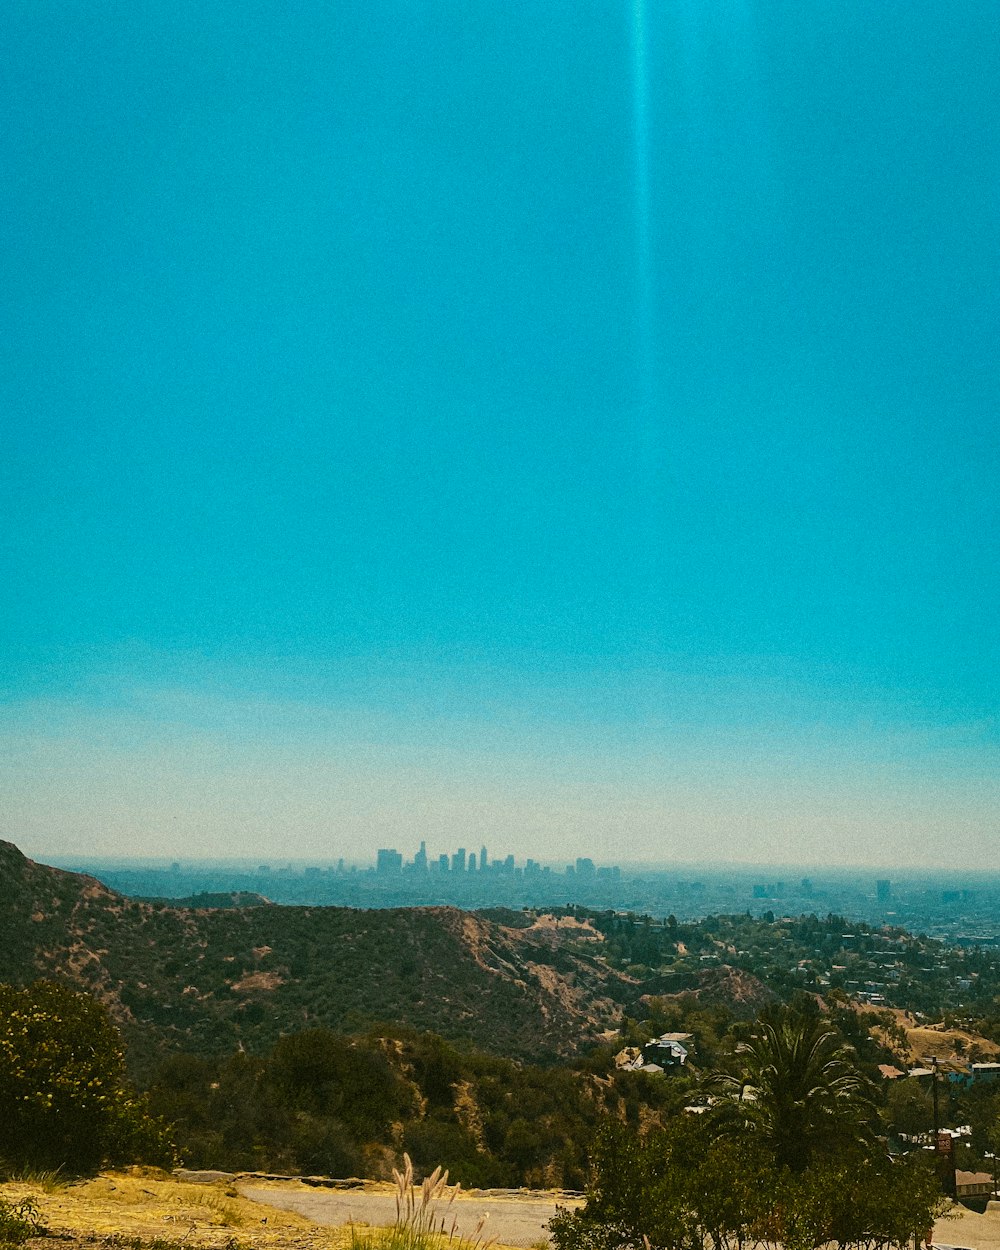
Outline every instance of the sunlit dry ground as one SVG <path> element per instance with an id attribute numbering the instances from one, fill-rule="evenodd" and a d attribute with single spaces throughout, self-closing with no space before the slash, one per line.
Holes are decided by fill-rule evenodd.
<path id="1" fill-rule="evenodd" d="M 376 1184 L 346 1194 L 314 1189 L 297 1182 L 267 1185 L 254 1181 L 191 1183 L 151 1171 L 131 1170 L 46 1189 L 36 1184 L 10 1183 L 0 1185 L 0 1196 L 12 1202 L 29 1196 L 36 1202 L 42 1222 L 60 1239 L 58 1243 L 43 1238 L 28 1244 L 36 1250 L 83 1250 L 110 1238 L 178 1242 L 178 1249 L 223 1250 L 234 1243 L 257 1250 L 346 1250 L 350 1242 L 349 1225 L 336 1222 L 335 1213 L 342 1209 L 344 1222 L 381 1224 L 391 1220 L 392 1187 Z M 464 1215 L 488 1209 L 491 1215 L 484 1235 L 498 1237 L 500 1250 L 512 1245 L 528 1246 L 544 1239 L 543 1222 L 559 1200 L 555 1195 L 530 1194 L 522 1198 L 470 1194 L 459 1199 Z M 983 1215 L 959 1207 L 935 1224 L 934 1243 L 978 1250 L 1000 1250 L 1000 1203 L 993 1203 Z M 267 1206 L 240 1193 L 242 1188 L 251 1188 L 267 1200 Z M 307 1210 L 319 1216 L 322 1225 L 300 1212 Z"/>
<path id="2" fill-rule="evenodd" d="M 303 1250 L 342 1250 L 350 1242 L 348 1229 L 321 1227 L 300 1214 L 261 1206 L 240 1195 L 228 1181 L 205 1184 L 188 1183 L 153 1172 L 106 1173 L 94 1179 L 52 1188 L 49 1192 L 31 1183 L 0 1184 L 0 1196 L 12 1202 L 29 1196 L 36 1202 L 42 1222 L 54 1234 L 81 1242 L 115 1236 L 150 1240 L 163 1239 L 209 1250 L 221 1250 L 233 1241 L 260 1250 L 302 1246 Z"/>
<path id="3" fill-rule="evenodd" d="M 972 1250 L 1000 1250 L 1000 1203 L 991 1203 L 986 1213 L 979 1214 L 960 1206 L 953 1207 L 953 1213 L 937 1222 L 934 1231 L 934 1242 L 938 1244 L 968 1247 Z"/>
<path id="4" fill-rule="evenodd" d="M 32 1239 L 28 1250 L 91 1250 L 109 1239 L 175 1243 L 175 1250 L 223 1250 L 346 1250 L 350 1243 L 350 1226 L 391 1223 L 395 1215 L 395 1187 L 375 1182 L 367 1185 L 340 1219 L 330 1219 L 330 1208 L 319 1203 L 320 1223 L 295 1209 L 301 1202 L 328 1193 L 293 1181 L 266 1187 L 268 1205 L 253 1200 L 240 1191 L 251 1184 L 265 1192 L 262 1182 L 225 1180 L 203 1183 L 185 1181 L 151 1169 L 133 1169 L 108 1173 L 91 1180 L 51 1185 L 14 1182 L 0 1185 L 0 1197 L 14 1203 L 27 1197 L 35 1201 L 40 1219 L 54 1238 Z M 484 1230 L 484 1236 L 497 1238 L 496 1250 L 507 1250 L 499 1227 Z M 519 1229 L 525 1217 L 533 1228 L 536 1212 L 522 1211 L 511 1226 Z M 462 1225 L 476 1223 L 463 1217 L 470 1198 L 463 1197 L 454 1206 L 463 1208 Z M 517 1200 L 505 1199 L 508 1208 Z"/>
<path id="5" fill-rule="evenodd" d="M 902 1009 L 858 1005 L 859 1013 L 875 1016 L 889 1012 L 906 1033 L 909 1063 L 917 1064 L 926 1057 L 936 1057 L 944 1062 L 965 1063 L 966 1057 L 974 1048 L 978 1048 L 988 1060 L 994 1060 L 1000 1052 L 1000 1046 L 990 1040 L 962 1029 L 919 1024 L 911 1013 Z M 875 1028 L 876 1035 L 882 1031 Z"/>

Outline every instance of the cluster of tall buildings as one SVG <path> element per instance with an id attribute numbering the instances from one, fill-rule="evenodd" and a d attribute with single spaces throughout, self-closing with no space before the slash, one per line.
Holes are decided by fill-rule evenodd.
<path id="1" fill-rule="evenodd" d="M 378 849 L 375 868 L 376 874 L 385 876 L 407 873 L 422 875 L 427 873 L 450 874 L 491 874 L 501 876 L 523 876 L 527 877 L 555 875 L 550 867 L 528 857 L 523 867 L 517 866 L 513 854 L 491 860 L 484 844 L 477 853 L 460 847 L 452 853 L 443 853 L 428 857 L 425 841 L 421 841 L 419 849 L 410 861 L 404 860 L 403 854 L 394 848 Z M 565 874 L 574 877 L 615 880 L 620 878 L 619 867 L 597 867 L 591 858 L 579 857 L 574 863 L 566 866 Z"/>

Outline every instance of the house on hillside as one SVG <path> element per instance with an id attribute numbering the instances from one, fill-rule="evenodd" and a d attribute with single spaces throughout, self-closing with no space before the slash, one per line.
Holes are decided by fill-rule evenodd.
<path id="1" fill-rule="evenodd" d="M 619 1071 L 636 1072 L 644 1072 L 656 1075 L 663 1075 L 665 1069 L 660 1064 L 646 1061 L 641 1050 L 637 1047 L 627 1047 L 617 1054 L 614 1061 L 616 1067 Z"/>
<path id="2" fill-rule="evenodd" d="M 645 1044 L 643 1048 L 643 1056 L 645 1063 L 658 1066 L 665 1071 L 682 1068 L 687 1062 L 692 1042 L 692 1035 L 688 1033 L 666 1033 Z"/>
<path id="3" fill-rule="evenodd" d="M 654 1074 L 663 1074 L 667 1072 L 680 1070 L 687 1062 L 692 1041 L 692 1035 L 687 1033 L 666 1033 L 645 1044 L 641 1050 L 636 1047 L 627 1047 L 615 1056 L 615 1064 L 618 1069 L 624 1071 L 642 1071 Z"/>

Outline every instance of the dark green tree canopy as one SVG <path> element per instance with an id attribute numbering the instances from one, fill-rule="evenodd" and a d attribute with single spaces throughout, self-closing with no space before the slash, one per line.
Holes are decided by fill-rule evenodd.
<path id="1" fill-rule="evenodd" d="M 170 1162 L 173 1153 L 162 1125 L 152 1120 L 126 1081 L 121 1040 L 105 1009 L 93 999 L 54 983 L 38 982 L 24 989 L 0 984 L 0 1158 L 6 1165 L 65 1169 L 71 1172 L 90 1172 L 106 1162 Z"/>

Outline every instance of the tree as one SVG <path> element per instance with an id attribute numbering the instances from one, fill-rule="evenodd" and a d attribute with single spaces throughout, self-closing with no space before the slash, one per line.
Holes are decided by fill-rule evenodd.
<path id="1" fill-rule="evenodd" d="M 737 1046 L 738 1074 L 716 1073 L 705 1084 L 716 1100 L 710 1119 L 716 1131 L 724 1136 L 747 1132 L 753 1134 L 779 1165 L 800 1173 L 818 1156 L 853 1144 L 868 1145 L 872 1142 L 874 1110 L 870 1084 L 852 1062 L 853 1053 L 819 1014 L 779 1007 L 763 1012 L 751 1037 Z"/>
<path id="2" fill-rule="evenodd" d="M 885 1247 L 902 1247 L 922 1239 L 949 1203 L 941 1196 L 939 1182 L 930 1162 L 920 1154 L 894 1162 L 881 1150 L 865 1151 L 856 1146 L 840 1155 L 826 1158 L 797 1175 L 785 1169 L 778 1181 L 775 1232 L 785 1250 L 813 1250 L 827 1244 L 876 1250 Z"/>
<path id="3" fill-rule="evenodd" d="M 742 1250 L 746 1245 L 779 1244 L 787 1250 L 814 1250 L 827 1244 L 866 1250 L 905 1246 L 926 1233 L 943 1206 L 933 1169 L 922 1156 L 893 1163 L 883 1151 L 856 1147 L 817 1160 L 799 1173 L 776 1163 L 757 1137 L 725 1138 L 713 1136 L 703 1117 L 681 1116 L 666 1129 L 641 1138 L 620 1126 L 608 1127 L 597 1139 L 586 1205 L 576 1212 L 562 1212 L 549 1223 L 556 1250 L 637 1250 L 646 1245 L 656 1250 Z"/>
<path id="4" fill-rule="evenodd" d="M 72 1172 L 91 1172 L 106 1162 L 171 1164 L 174 1153 L 163 1124 L 151 1118 L 126 1081 L 121 1040 L 105 1009 L 93 999 L 53 983 L 39 982 L 22 989 L 0 984 L 0 1158 L 9 1166 L 67 1169 Z"/>
<path id="5" fill-rule="evenodd" d="M 919 1082 L 912 1078 L 893 1081 L 887 1093 L 883 1117 L 890 1132 L 915 1136 L 930 1131 L 933 1121 L 933 1104 L 931 1094 L 922 1088 Z"/>
<path id="6" fill-rule="evenodd" d="M 284 1106 L 316 1115 L 341 1119 L 351 1133 L 360 1138 L 383 1135 L 392 1123 L 409 1109 L 410 1095 L 376 1041 L 353 1042 L 326 1029 L 319 1028 L 288 1035 L 278 1040 L 266 1063 L 266 1077 Z"/>
<path id="7" fill-rule="evenodd" d="M 575 1213 L 562 1212 L 550 1225 L 557 1250 L 740 1250 L 749 1244 L 779 1244 L 787 1250 L 814 1250 L 826 1244 L 868 1250 L 903 1246 L 926 1233 L 943 1205 L 933 1168 L 921 1155 L 893 1162 L 873 1135 L 870 1087 L 851 1061 L 851 1052 L 819 1013 L 784 1008 L 763 1012 L 750 1036 L 737 1046 L 740 1074 L 717 1074 L 706 1083 L 716 1098 L 707 1114 L 677 1114 L 664 1130 L 642 1136 L 627 1127 L 608 1128 L 597 1138 L 586 1205 Z"/>

